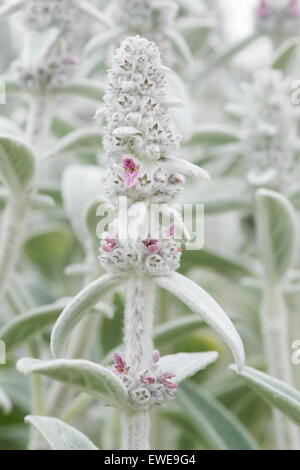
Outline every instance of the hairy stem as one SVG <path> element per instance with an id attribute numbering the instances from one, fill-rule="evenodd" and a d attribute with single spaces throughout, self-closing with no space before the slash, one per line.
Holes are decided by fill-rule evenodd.
<path id="1" fill-rule="evenodd" d="M 125 361 L 130 367 L 132 372 L 137 375 L 148 369 L 151 361 L 153 348 L 152 339 L 153 314 L 154 296 L 154 286 L 151 280 L 131 279 L 127 286 L 127 294 L 125 312 L 125 329 L 124 333 L 125 353 Z M 148 410 L 137 411 L 133 410 L 125 413 L 122 419 L 122 447 L 129 450 L 148 449 L 149 445 L 150 415 Z"/>
<path id="2" fill-rule="evenodd" d="M 262 316 L 263 334 L 267 358 L 268 372 L 273 376 L 287 383 L 293 385 L 289 342 L 288 319 L 288 314 L 280 286 L 266 286 L 264 293 L 264 298 L 262 308 Z M 295 450 L 299 448 L 299 439 L 297 426 L 291 422 L 282 414 L 275 410 L 274 415 L 275 429 L 277 444 L 278 448 L 282 450 Z"/>
<path id="3" fill-rule="evenodd" d="M 27 132 L 28 138 L 32 145 L 39 148 L 40 143 L 44 141 L 47 136 L 50 124 L 50 115 L 48 107 L 48 101 L 44 94 L 36 94 L 31 97 L 30 113 L 27 125 Z"/>

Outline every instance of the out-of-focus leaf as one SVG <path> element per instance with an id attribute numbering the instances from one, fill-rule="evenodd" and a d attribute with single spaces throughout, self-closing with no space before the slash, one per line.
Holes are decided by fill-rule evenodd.
<path id="1" fill-rule="evenodd" d="M 38 66 L 49 53 L 54 46 L 57 42 L 61 35 L 61 31 L 59 29 L 52 27 L 54 28 L 47 28 L 43 30 L 31 31 L 30 34 L 26 35 L 24 46 L 22 53 L 21 60 L 24 67 L 31 69 L 33 69 Z"/>
<path id="2" fill-rule="evenodd" d="M 205 368 L 217 360 L 218 356 L 218 353 L 214 351 L 208 351 L 210 352 L 194 353 L 180 353 L 168 355 L 161 357 L 159 364 L 163 371 L 171 372 L 175 374 L 175 381 L 179 383 L 185 380 L 189 377 L 191 377 L 199 371 Z"/>
<path id="3" fill-rule="evenodd" d="M 16 197 L 20 197 L 26 189 L 30 183 L 34 174 L 35 166 L 35 158 L 33 150 L 30 146 L 21 139 L 3 134 L 0 134 L 0 172 L 11 191 Z"/>
<path id="4" fill-rule="evenodd" d="M 64 267 L 68 264 L 74 248 L 74 240 L 71 231 L 67 225 L 55 223 L 48 223 L 34 229 L 34 232 L 27 236 L 24 246 L 24 251 L 31 262 L 38 266 L 45 276 L 55 278 L 62 275 Z"/>
<path id="5" fill-rule="evenodd" d="M 100 133 L 98 130 L 88 129 L 79 129 L 67 134 L 63 137 L 51 148 L 47 150 L 43 156 L 43 158 L 49 158 L 62 153 L 73 152 L 93 151 L 101 149 L 102 138 Z"/>
<path id="6" fill-rule="evenodd" d="M 172 344 L 176 340 L 182 336 L 186 334 L 190 333 L 194 331 L 198 328 L 204 326 L 205 324 L 201 318 L 197 315 L 187 315 L 178 319 L 167 322 L 155 328 L 153 336 L 154 341 L 155 345 L 159 348 L 167 344 Z"/>
<path id="7" fill-rule="evenodd" d="M 105 293 L 123 280 L 122 276 L 106 274 L 93 282 L 86 287 L 75 297 L 72 300 L 66 307 L 58 319 L 52 331 L 51 342 L 51 346 L 52 352 L 55 357 L 58 357 L 62 355 L 66 343 L 71 332 L 85 314 L 91 310 Z"/>
<path id="8" fill-rule="evenodd" d="M 300 426 L 300 392 L 286 383 L 267 374 L 250 367 L 245 367 L 242 371 L 238 372 L 238 376 L 243 380 L 257 393 L 272 406 L 276 408 L 284 413 Z M 237 373 L 235 366 L 233 364 L 230 369 Z"/>
<path id="9" fill-rule="evenodd" d="M 195 268 L 206 269 L 214 272 L 234 281 L 239 280 L 245 277 L 250 277 L 254 275 L 251 268 L 236 260 L 227 257 L 221 254 L 214 253 L 208 250 L 203 249 L 194 251 L 188 250 L 184 251 L 182 258 L 180 270 L 184 273 L 191 269 Z"/>
<path id="10" fill-rule="evenodd" d="M 69 299 L 61 299 L 51 304 L 35 308 L 30 311 L 16 317 L 15 317 L 4 325 L 0 330 L 0 339 L 5 342 L 7 352 L 11 351 L 18 346 L 29 339 L 36 334 L 54 323 Z"/>
<path id="11" fill-rule="evenodd" d="M 103 177 L 103 170 L 95 166 L 83 165 L 72 165 L 67 168 L 63 174 L 62 189 L 64 205 L 67 213 L 77 237 L 84 247 L 85 247 L 90 239 L 84 218 L 89 204 L 96 197 L 103 195 L 103 185 L 102 181 Z M 79 187 L 81 191 L 77 191 Z"/>
<path id="12" fill-rule="evenodd" d="M 14 136 L 23 138 L 22 137 L 24 134 L 21 128 L 13 121 L 9 119 L 4 116 L 0 116 L 0 133 Z"/>
<path id="13" fill-rule="evenodd" d="M 233 354 L 238 368 L 242 369 L 245 361 L 245 357 L 243 345 L 240 337 L 229 318 L 218 304 L 214 301 L 210 295 L 194 282 L 178 273 L 173 272 L 167 276 L 155 278 L 155 282 L 161 287 L 167 290 L 189 307 L 193 311 L 198 314 L 207 323 L 215 330 L 219 333 L 231 350 Z"/>
<path id="14" fill-rule="evenodd" d="M 13 406 L 11 401 L 9 397 L 5 391 L 1 388 L 0 389 L 0 407 L 3 411 L 5 414 L 9 414 L 11 411 Z"/>
<path id="15" fill-rule="evenodd" d="M 272 63 L 272 68 L 280 70 L 286 72 L 292 63 L 296 56 L 299 45 L 299 38 L 291 38 L 282 45 L 278 51 L 277 51 Z"/>
<path id="16" fill-rule="evenodd" d="M 219 145 L 223 145 L 231 143 L 239 142 L 242 138 L 240 133 L 235 129 L 228 126 L 217 124 L 209 124 L 198 126 L 195 130 L 191 138 L 187 144 L 190 145 L 212 145 L 214 146 Z"/>
<path id="17" fill-rule="evenodd" d="M 101 349 L 104 355 L 105 355 L 122 343 L 123 333 L 123 325 L 124 305 L 124 301 L 122 297 L 119 293 L 115 293 L 113 299 L 113 314 L 112 318 L 108 318 L 107 316 L 103 316 L 101 323 L 100 334 L 100 339 Z"/>
<path id="18" fill-rule="evenodd" d="M 25 422 L 32 425 L 40 433 L 50 446 L 52 450 L 98 450 L 96 446 L 83 434 L 73 427 L 56 418 L 41 416 L 29 416 L 31 415 L 25 417 Z"/>
<path id="19" fill-rule="evenodd" d="M 297 219 L 292 205 L 287 198 L 277 192 L 261 189 L 256 192 L 256 215 L 257 227 L 258 247 L 264 266 L 268 282 L 276 282 L 283 278 L 286 272 L 293 262 L 297 243 Z"/>
<path id="20" fill-rule="evenodd" d="M 77 80 L 70 83 L 59 88 L 57 91 L 61 94 L 84 97 L 92 99 L 100 102 L 105 94 L 105 87 L 101 85 L 97 82 L 92 80 L 86 79 L 80 79 L 82 80 Z"/>
<path id="21" fill-rule="evenodd" d="M 170 108 L 170 111 L 176 123 L 176 127 L 183 136 L 184 139 L 189 139 L 191 136 L 193 128 L 193 120 L 191 104 L 190 99 L 183 82 L 178 75 L 174 72 L 168 74 L 168 99 L 178 101 L 179 99 L 182 103 L 182 106 L 178 106 Z"/>
<path id="22" fill-rule="evenodd" d="M 55 380 L 71 385 L 84 392 L 97 397 L 114 406 L 121 406 L 126 403 L 128 395 L 127 390 L 121 380 L 109 369 L 92 362 L 84 360 L 75 360 L 59 359 L 48 361 L 42 361 L 37 359 L 27 358 L 22 358 L 17 363 L 17 369 L 22 373 L 26 375 L 36 373 L 43 375 Z"/>
<path id="23" fill-rule="evenodd" d="M 186 383 L 181 385 L 178 391 L 178 396 L 184 407 L 186 413 L 197 428 L 200 434 L 210 445 L 212 449 L 219 450 L 257 450 L 257 445 L 244 426 L 224 407 L 217 401 L 209 395 L 190 383 Z"/>
<path id="24" fill-rule="evenodd" d="M 0 18 L 11 15 L 12 14 L 20 10 L 25 2 L 27 0 L 6 0 L 3 5 L 0 6 Z"/>
<path id="25" fill-rule="evenodd" d="M 101 24 L 109 28 L 111 28 L 113 25 L 108 16 L 102 13 L 100 10 L 90 3 L 88 1 L 82 0 L 76 5 L 80 12 L 81 12 L 86 15 L 91 19 L 95 20 Z"/>

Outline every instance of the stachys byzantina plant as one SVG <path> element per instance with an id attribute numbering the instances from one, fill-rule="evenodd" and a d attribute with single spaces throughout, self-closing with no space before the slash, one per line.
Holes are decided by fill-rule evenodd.
<path id="1" fill-rule="evenodd" d="M 169 112 L 170 107 L 178 104 L 168 100 L 166 88 L 168 71 L 162 64 L 157 47 L 151 42 L 137 36 L 126 39 L 115 53 L 109 73 L 104 105 L 100 112 L 104 114 L 107 122 L 104 143 L 109 165 L 105 180 L 105 186 L 111 202 L 117 204 L 116 217 L 102 236 L 99 260 L 108 272 L 84 288 L 67 306 L 57 321 L 52 331 L 51 346 L 53 355 L 60 358 L 64 356 L 64 347 L 72 330 L 108 290 L 124 284 L 126 288 L 126 300 L 124 316 L 124 338 L 123 351 L 114 353 L 114 365 L 105 367 L 86 360 L 56 359 L 47 362 L 25 358 L 18 361 L 18 369 L 24 373 L 39 373 L 74 386 L 100 398 L 109 404 L 120 408 L 122 412 L 122 447 L 126 449 L 149 449 L 150 411 L 151 405 L 161 405 L 174 398 L 178 383 L 216 360 L 217 353 L 182 353 L 161 357 L 153 345 L 152 332 L 156 286 L 165 289 L 173 294 L 219 333 L 232 351 L 239 371 L 244 367 L 244 349 L 240 338 L 233 324 L 218 304 L 198 285 L 176 272 L 180 262 L 181 246 L 175 239 L 176 227 L 172 224 L 158 223 L 153 233 L 150 219 L 152 204 L 160 204 L 164 217 L 171 214 L 176 217 L 178 228 L 183 228 L 181 217 L 169 205 L 183 183 L 185 174 L 208 179 L 205 171 L 187 161 L 177 159 L 174 154 L 180 143 L 180 138 L 173 128 Z M 120 203 L 119 198 L 125 203 L 125 212 Z"/>

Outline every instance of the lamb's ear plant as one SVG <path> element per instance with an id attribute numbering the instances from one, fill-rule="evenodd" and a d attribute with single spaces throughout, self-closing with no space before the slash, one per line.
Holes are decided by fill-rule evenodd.
<path id="1" fill-rule="evenodd" d="M 41 374 L 76 387 L 122 410 L 122 449 L 148 449 L 150 445 L 150 411 L 152 406 L 161 405 L 174 398 L 179 383 L 216 360 L 217 352 L 169 355 L 161 358 L 153 343 L 153 327 L 155 292 L 157 286 L 172 293 L 220 334 L 233 353 L 238 371 L 244 367 L 244 350 L 240 337 L 229 318 L 218 304 L 201 287 L 175 271 L 180 265 L 181 246 L 175 239 L 175 228 L 173 224 L 162 227 L 159 223 L 156 233 L 148 233 L 151 206 L 154 202 L 164 208 L 164 214 L 176 214 L 170 205 L 183 183 L 185 174 L 207 179 L 208 175 L 204 170 L 186 161 L 177 159 L 173 154 L 179 146 L 180 139 L 173 129 L 169 112 L 170 103 L 167 99 L 167 69 L 162 65 L 159 53 L 155 45 L 137 36 L 125 40 L 114 56 L 108 78 L 107 92 L 104 98 L 103 112 L 107 121 L 104 139 L 106 154 L 110 162 L 105 179 L 106 192 L 112 203 L 117 203 L 121 196 L 128 206 L 125 215 L 117 205 L 117 217 L 102 236 L 99 260 L 107 272 L 87 286 L 68 304 L 54 326 L 51 339 L 51 349 L 56 359 L 44 361 L 27 358 L 21 359 L 16 366 L 25 374 Z M 105 292 L 125 284 L 126 292 L 123 350 L 114 353 L 114 364 L 108 367 L 80 359 L 62 359 L 67 341 L 76 325 L 99 301 Z M 46 418 L 42 424 L 47 434 L 48 424 Z M 128 226 L 124 233 L 124 219 Z M 177 213 L 177 220 L 182 224 Z"/>

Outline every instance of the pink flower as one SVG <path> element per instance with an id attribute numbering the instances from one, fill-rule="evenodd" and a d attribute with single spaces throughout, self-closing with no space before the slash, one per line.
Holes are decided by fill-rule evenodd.
<path id="1" fill-rule="evenodd" d="M 112 251 L 116 248 L 117 244 L 117 240 L 113 238 L 107 237 L 103 240 L 107 243 L 104 245 L 102 245 L 102 249 L 106 252 L 108 252 L 108 253 Z"/>
<path id="2" fill-rule="evenodd" d="M 145 372 L 141 377 L 142 381 L 146 384 L 150 385 L 155 383 L 155 378 L 152 376 L 151 376 L 149 372 Z"/>
<path id="3" fill-rule="evenodd" d="M 289 14 L 294 17 L 299 16 L 300 12 L 299 4 L 298 0 L 291 0 L 289 6 Z"/>
<path id="4" fill-rule="evenodd" d="M 175 377 L 175 374 L 174 374 L 170 372 L 166 372 L 161 375 L 162 382 L 165 386 L 167 388 L 171 390 L 177 389 L 178 385 L 170 380 L 168 380 Z"/>
<path id="5" fill-rule="evenodd" d="M 167 230 L 166 233 L 166 237 L 168 237 L 173 236 L 176 230 L 176 226 L 175 224 L 171 224 Z"/>
<path id="6" fill-rule="evenodd" d="M 124 184 L 126 188 L 130 188 L 134 186 L 136 184 L 138 176 L 138 167 L 135 163 L 133 159 L 130 157 L 125 157 L 123 160 L 123 167 L 125 170 L 125 174 L 124 172 L 123 178 L 126 182 Z"/>
<path id="7" fill-rule="evenodd" d="M 265 0 L 261 0 L 259 8 L 257 10 L 257 16 L 261 19 L 265 19 L 269 14 L 269 8 Z"/>
<path id="8" fill-rule="evenodd" d="M 146 247 L 149 252 L 157 252 L 159 249 L 159 240 L 157 239 L 151 239 L 149 238 L 148 240 L 144 241 L 144 243 Z"/>
<path id="9" fill-rule="evenodd" d="M 126 374 L 128 373 L 128 369 L 122 357 L 119 353 L 116 352 L 114 355 L 115 369 L 115 371 L 117 375 Z"/>
<path id="10" fill-rule="evenodd" d="M 159 362 L 160 358 L 160 354 L 158 350 L 154 350 L 152 354 L 152 359 L 155 364 L 157 364 Z"/>

